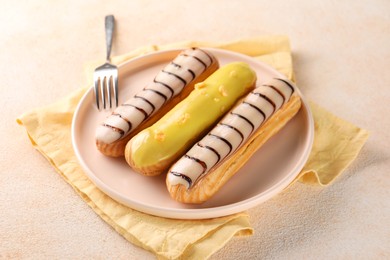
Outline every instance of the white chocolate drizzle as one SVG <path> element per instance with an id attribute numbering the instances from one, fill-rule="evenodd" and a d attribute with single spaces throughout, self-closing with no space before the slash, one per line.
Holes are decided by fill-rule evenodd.
<path id="1" fill-rule="evenodd" d="M 145 88 L 114 110 L 114 112 L 104 120 L 104 122 L 97 127 L 95 136 L 98 141 L 109 144 L 119 140 L 130 133 L 157 111 L 166 103 L 175 96 L 179 94 L 185 87 L 207 69 L 213 61 L 212 57 L 206 51 L 196 48 L 192 48 L 183 51 L 170 63 L 156 75 L 152 82 L 148 84 Z"/>
<path id="2" fill-rule="evenodd" d="M 225 160 L 228 156 L 235 152 L 265 121 L 283 106 L 295 91 L 292 83 L 283 79 L 276 78 L 256 88 L 246 96 L 244 100 L 232 109 L 216 126 L 171 167 L 167 176 L 167 180 L 172 186 L 180 184 L 189 189 L 204 176 L 214 167 Z"/>

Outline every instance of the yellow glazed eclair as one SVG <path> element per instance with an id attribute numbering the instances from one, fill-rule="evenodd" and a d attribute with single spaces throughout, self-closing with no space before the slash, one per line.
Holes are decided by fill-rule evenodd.
<path id="1" fill-rule="evenodd" d="M 231 110 L 224 117 L 216 126 L 181 157 L 169 170 L 166 179 L 166 184 L 171 197 L 180 202 L 187 203 L 201 203 L 207 200 L 217 192 L 249 159 L 265 142 L 279 131 L 298 111 L 301 105 L 301 100 L 292 83 L 283 79 L 274 79 L 269 82 L 256 88 L 250 93 Z"/>
<path id="2" fill-rule="evenodd" d="M 232 108 L 237 101 L 248 93 L 255 87 L 256 77 L 256 73 L 252 70 L 248 64 L 241 62 L 234 62 L 221 67 L 204 81 L 196 84 L 194 89 L 189 96 L 177 105 L 158 121 L 154 124 L 140 132 L 131 139 L 126 146 L 125 153 L 125 158 L 129 165 L 136 171 L 144 175 L 153 176 L 166 172 L 170 166 L 179 158 L 199 139 L 213 127 L 224 114 Z"/>
<path id="3" fill-rule="evenodd" d="M 105 119 L 97 128 L 95 133 L 96 145 L 99 151 L 108 156 L 116 157 L 123 156 L 126 144 L 132 137 L 143 129 L 153 124 L 182 100 L 189 95 L 195 84 L 204 80 L 215 71 L 219 67 L 218 62 L 214 56 L 207 51 L 197 48 L 191 48 L 180 52 L 176 58 L 157 74 L 153 80 L 139 92 L 114 110 L 112 114 Z"/>

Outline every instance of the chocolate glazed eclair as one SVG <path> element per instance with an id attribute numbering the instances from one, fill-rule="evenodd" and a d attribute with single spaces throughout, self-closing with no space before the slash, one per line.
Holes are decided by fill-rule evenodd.
<path id="1" fill-rule="evenodd" d="M 97 127 L 95 136 L 97 149 L 105 155 L 115 157 L 123 156 L 126 144 L 132 137 L 142 130 L 151 125 L 158 120 L 184 98 L 188 96 L 193 89 L 195 84 L 202 81 L 219 68 L 218 62 L 214 56 L 207 51 L 197 48 L 191 48 L 183 51 L 171 62 L 165 68 L 160 71 L 152 81 L 139 92 L 121 105 Z"/>

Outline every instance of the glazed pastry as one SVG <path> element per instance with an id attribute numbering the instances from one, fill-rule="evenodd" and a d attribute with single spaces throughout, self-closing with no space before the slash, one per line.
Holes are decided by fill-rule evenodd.
<path id="1" fill-rule="evenodd" d="M 192 48 L 183 51 L 171 62 L 157 74 L 155 78 L 145 88 L 115 109 L 113 113 L 108 117 L 96 128 L 96 144 L 98 149 L 105 155 L 115 157 L 123 156 L 126 145 L 130 138 L 143 129 L 154 123 L 183 99 L 193 90 L 194 84 L 202 81 L 218 69 L 218 62 L 212 54 L 204 50 L 197 48 Z"/>
<path id="2" fill-rule="evenodd" d="M 180 202 L 189 203 L 201 203 L 207 200 L 223 186 L 267 140 L 275 134 L 297 113 L 301 105 L 301 101 L 292 83 L 283 79 L 274 79 L 269 82 L 256 88 L 249 94 L 223 118 L 220 122 L 169 169 L 166 180 L 167 187 L 172 198 Z"/>
<path id="3" fill-rule="evenodd" d="M 250 68 L 248 64 L 241 62 L 235 62 L 223 66 L 204 81 L 195 85 L 194 91 L 152 126 L 142 131 L 133 137 L 126 146 L 125 155 L 126 160 L 131 167 L 136 171 L 149 176 L 157 175 L 167 171 L 171 164 L 181 157 L 191 146 L 213 127 L 224 114 L 233 107 L 237 101 L 248 93 L 254 88 L 256 80 L 256 73 Z"/>

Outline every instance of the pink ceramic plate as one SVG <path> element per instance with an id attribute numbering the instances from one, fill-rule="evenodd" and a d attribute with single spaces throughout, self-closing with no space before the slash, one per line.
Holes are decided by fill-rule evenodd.
<path id="1" fill-rule="evenodd" d="M 153 177 L 146 177 L 132 171 L 123 158 L 110 158 L 103 155 L 96 149 L 94 136 L 96 127 L 110 112 L 98 112 L 94 104 L 93 92 L 91 88 L 84 96 L 77 107 L 74 115 L 72 129 L 72 141 L 76 155 L 83 169 L 88 176 L 101 190 L 114 199 L 132 208 L 146 213 L 163 217 L 183 219 L 198 219 L 219 217 L 243 211 L 262 203 L 284 189 L 299 173 L 308 158 L 312 145 L 314 132 L 313 127 L 313 121 L 308 104 L 303 97 L 303 105 L 297 115 L 276 135 L 260 148 L 248 162 L 215 196 L 205 203 L 200 205 L 187 205 L 176 202 L 170 198 L 165 186 L 165 176 Z M 131 60 L 119 66 L 120 80 L 120 102 L 122 102 L 142 88 L 153 79 L 157 72 L 176 56 L 180 50 L 169 50 L 154 53 Z M 258 83 L 262 83 L 274 77 L 285 77 L 271 67 L 252 58 L 238 53 L 216 49 L 208 49 L 217 57 L 221 65 L 239 60 L 248 63 L 258 74 Z"/>

